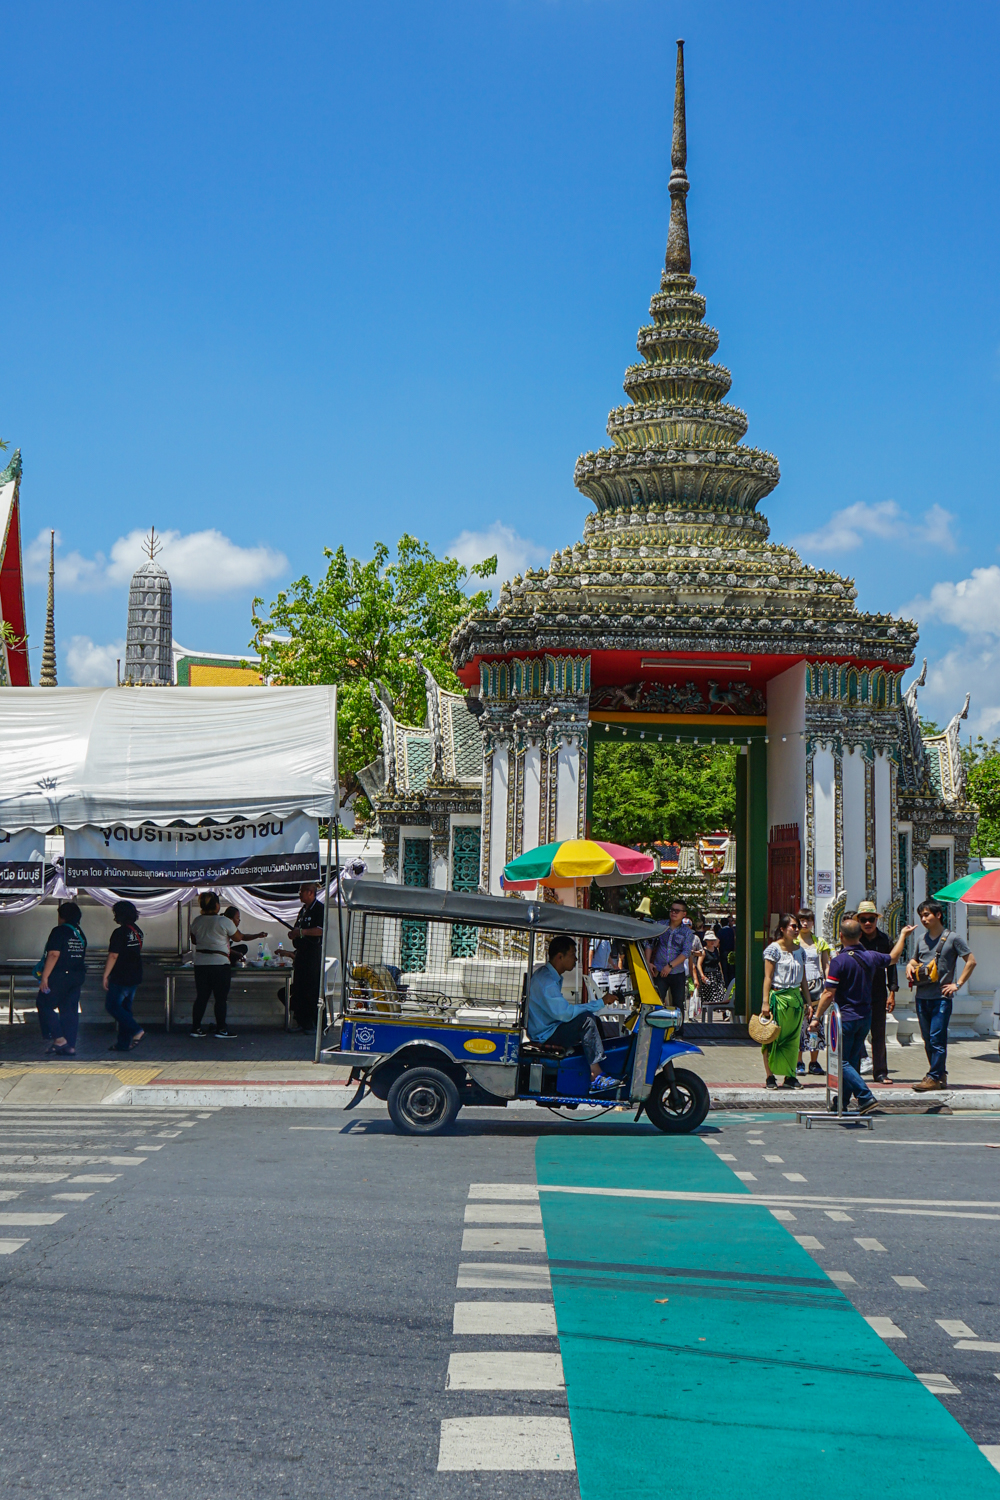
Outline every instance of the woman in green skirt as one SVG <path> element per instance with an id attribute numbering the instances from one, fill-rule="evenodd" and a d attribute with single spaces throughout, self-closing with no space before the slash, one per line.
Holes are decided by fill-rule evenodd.
<path id="1" fill-rule="evenodd" d="M 776 1074 L 783 1075 L 785 1088 L 800 1088 L 796 1075 L 799 1039 L 805 1007 L 810 1001 L 805 978 L 805 955 L 797 945 L 800 924 L 794 914 L 782 914 L 778 921 L 774 940 L 764 951 L 765 976 L 764 980 L 761 1019 L 765 1021 L 770 1017 L 780 1028 L 776 1040 L 762 1048 L 767 1088 L 777 1088 Z"/>

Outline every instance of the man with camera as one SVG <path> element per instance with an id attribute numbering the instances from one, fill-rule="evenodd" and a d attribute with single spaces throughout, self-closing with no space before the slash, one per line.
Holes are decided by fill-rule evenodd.
<path id="1" fill-rule="evenodd" d="M 925 933 L 918 941 L 914 955 L 907 966 L 907 979 L 915 991 L 915 1006 L 928 1062 L 928 1071 L 924 1079 L 913 1086 L 917 1092 L 943 1090 L 947 1085 L 947 1050 L 948 1030 L 955 993 L 970 977 L 976 965 L 976 960 L 967 943 L 956 933 L 943 927 L 944 906 L 935 900 L 926 900 L 918 906 L 918 915 L 925 928 Z M 966 960 L 960 976 L 955 982 L 954 975 L 960 957 Z"/>

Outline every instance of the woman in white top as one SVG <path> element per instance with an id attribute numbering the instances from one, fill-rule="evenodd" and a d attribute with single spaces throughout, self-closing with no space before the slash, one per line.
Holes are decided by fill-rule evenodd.
<path id="1" fill-rule="evenodd" d="M 778 1035 L 772 1043 L 762 1048 L 767 1088 L 777 1088 L 775 1074 L 784 1075 L 784 1088 L 800 1088 L 796 1075 L 800 1032 L 805 1008 L 810 1001 L 805 975 L 805 955 L 797 945 L 799 923 L 794 914 L 782 914 L 778 921 L 774 940 L 763 952 L 765 972 L 761 1013 L 761 1020 L 772 1018 L 780 1027 Z"/>
<path id="2" fill-rule="evenodd" d="M 239 931 L 233 922 L 220 914 L 219 896 L 213 892 L 202 892 L 199 896 L 200 915 L 191 922 L 191 929 L 196 996 L 193 1008 L 191 1036 L 200 1038 L 207 1035 L 201 1025 L 210 995 L 214 998 L 215 1025 L 215 1038 L 230 1039 L 235 1035 L 226 1028 L 227 1001 L 231 982 L 230 941 Z"/>

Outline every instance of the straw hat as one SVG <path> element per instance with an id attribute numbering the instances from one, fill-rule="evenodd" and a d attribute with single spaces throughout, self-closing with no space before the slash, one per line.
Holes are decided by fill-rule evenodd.
<path id="1" fill-rule="evenodd" d="M 868 899 L 859 903 L 857 908 L 858 914 L 878 915 L 878 910 L 876 904 Z"/>
<path id="2" fill-rule="evenodd" d="M 650 897 L 644 896 L 636 908 L 635 915 L 651 917 L 652 915 Z"/>

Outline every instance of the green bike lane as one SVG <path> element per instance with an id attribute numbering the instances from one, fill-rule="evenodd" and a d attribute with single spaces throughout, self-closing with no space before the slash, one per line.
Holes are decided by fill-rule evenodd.
<path id="1" fill-rule="evenodd" d="M 697 1137 L 627 1136 L 590 1138 L 549 1136 L 536 1143 L 536 1170 L 582 1500 L 625 1494 L 636 1500 L 675 1488 L 694 1500 L 725 1493 L 727 1485 L 744 1500 L 769 1500 L 783 1481 L 856 1488 L 871 1480 L 872 1442 L 877 1440 L 877 1489 L 882 1497 L 937 1498 L 942 1491 L 1000 1500 L 1000 1476 L 944 1406 L 908 1370 L 788 1231 L 763 1206 L 629 1197 L 629 1191 L 664 1190 L 696 1194 L 747 1194 L 747 1190 Z"/>

